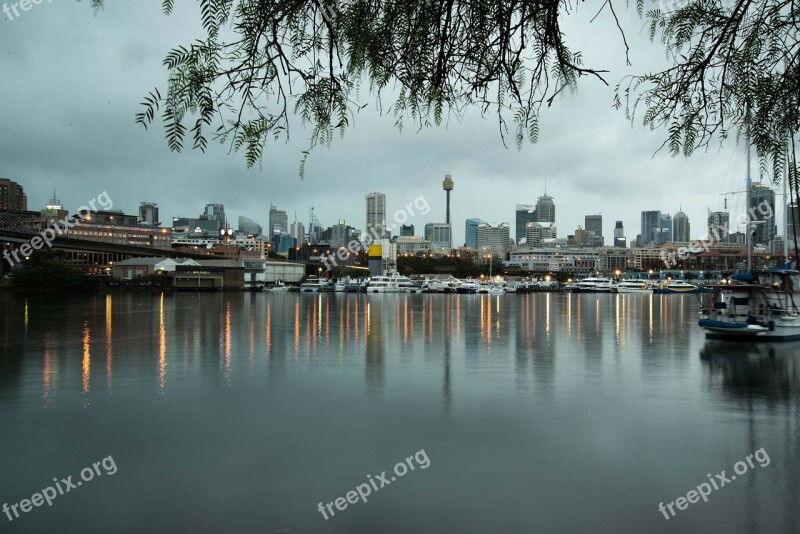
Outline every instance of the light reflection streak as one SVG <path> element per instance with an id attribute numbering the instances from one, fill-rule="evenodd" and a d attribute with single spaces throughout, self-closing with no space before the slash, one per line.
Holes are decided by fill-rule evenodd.
<path id="1" fill-rule="evenodd" d="M 105 323 L 106 327 L 106 367 L 107 389 L 110 393 L 112 390 L 112 383 L 113 375 L 112 371 L 113 355 L 112 330 L 112 295 L 108 294 L 106 298 Z"/>
<path id="2" fill-rule="evenodd" d="M 82 375 L 82 393 L 86 395 L 90 390 L 91 354 L 90 353 L 90 340 L 91 342 L 90 331 L 88 321 L 84 321 L 83 336 L 82 340 L 83 344 Z"/>
<path id="3" fill-rule="evenodd" d="M 226 301 L 225 312 L 224 341 L 224 375 L 230 384 L 231 356 L 231 309 L 230 300 Z"/>
<path id="4" fill-rule="evenodd" d="M 43 388 L 43 392 L 42 396 L 43 402 L 43 407 L 48 410 L 51 406 L 50 392 L 51 386 L 51 346 L 49 336 L 47 333 L 44 342 L 43 372 L 42 376 Z"/>
<path id="5" fill-rule="evenodd" d="M 160 300 L 159 323 L 159 381 L 160 389 L 163 390 L 166 383 L 166 333 L 165 322 L 164 299 L 164 293 L 161 293 Z"/>

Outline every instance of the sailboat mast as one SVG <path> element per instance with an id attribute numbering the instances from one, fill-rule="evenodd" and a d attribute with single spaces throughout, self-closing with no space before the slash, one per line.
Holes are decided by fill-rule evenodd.
<path id="1" fill-rule="evenodd" d="M 784 207 L 785 228 L 784 235 L 784 249 L 783 254 L 785 262 L 789 261 L 788 253 L 789 229 L 790 228 L 789 221 L 789 213 L 788 208 L 790 204 L 788 193 L 788 176 L 789 154 L 789 146 L 787 142 L 786 161 L 784 167 L 783 187 Z"/>
<path id="2" fill-rule="evenodd" d="M 751 145 L 749 125 L 748 125 L 746 137 L 747 149 L 747 172 L 746 195 L 746 205 L 745 207 L 747 215 L 746 221 L 745 242 L 747 250 L 747 270 L 750 271 L 752 267 L 751 236 L 750 234 L 751 230 L 750 210 L 751 198 Z"/>

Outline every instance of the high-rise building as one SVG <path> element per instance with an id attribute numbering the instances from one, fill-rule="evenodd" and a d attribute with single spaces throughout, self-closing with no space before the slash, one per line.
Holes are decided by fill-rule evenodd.
<path id="1" fill-rule="evenodd" d="M 386 198 L 385 194 L 374 192 L 365 196 L 366 202 L 366 232 L 371 235 L 381 237 L 386 234 Z"/>
<path id="2" fill-rule="evenodd" d="M 466 218 L 465 239 L 465 246 L 472 248 L 477 248 L 477 233 L 478 227 L 483 221 L 477 218 Z"/>
<path id="3" fill-rule="evenodd" d="M 22 186 L 6 178 L 0 178 L 0 210 L 27 211 L 27 198 Z"/>
<path id="4" fill-rule="evenodd" d="M 534 205 L 528 205 L 516 204 L 516 231 L 515 238 L 517 244 L 521 243 L 521 240 L 526 237 L 527 229 L 527 223 L 536 222 L 536 210 Z"/>
<path id="5" fill-rule="evenodd" d="M 430 242 L 433 248 L 451 248 L 450 238 L 452 234 L 450 225 L 443 223 L 429 223 L 425 225 L 425 240 Z"/>
<path id="6" fill-rule="evenodd" d="M 771 242 L 777 234 L 777 227 L 775 217 L 775 193 L 767 184 L 752 184 L 750 206 L 751 222 L 754 223 L 754 232 L 752 240 L 752 244 L 769 246 Z"/>
<path id="7" fill-rule="evenodd" d="M 304 223 L 296 221 L 291 224 L 290 228 L 290 232 L 291 236 L 295 239 L 297 243 L 306 243 L 305 228 Z"/>
<path id="8" fill-rule="evenodd" d="M 219 221 L 219 225 L 218 225 L 220 229 L 226 226 L 227 222 L 224 210 L 224 204 L 210 203 L 205 206 L 204 214 L 200 217 L 208 220 L 212 220 Z"/>
<path id="9" fill-rule="evenodd" d="M 658 243 L 665 243 L 673 241 L 673 237 L 672 233 L 673 229 L 672 218 L 669 214 L 661 214 L 661 221 L 660 230 L 656 237 Z"/>
<path id="10" fill-rule="evenodd" d="M 546 193 L 538 198 L 535 210 L 535 222 L 546 222 L 555 223 L 556 211 L 553 197 L 549 196 Z"/>
<path id="11" fill-rule="evenodd" d="M 614 236 L 614 246 L 621 248 L 627 248 L 626 237 L 625 239 L 623 223 L 620 219 L 615 223 Z"/>
<path id="12" fill-rule="evenodd" d="M 786 219 L 788 226 L 788 230 L 786 238 L 788 239 L 788 245 L 790 249 L 794 249 L 797 242 L 800 246 L 800 206 L 796 203 L 790 203 L 787 207 Z"/>
<path id="13" fill-rule="evenodd" d="M 557 229 L 555 223 L 545 223 L 529 222 L 526 227 L 526 245 L 529 247 L 540 247 L 557 238 Z"/>
<path id="14" fill-rule="evenodd" d="M 657 210 L 653 210 L 649 211 L 641 211 L 641 246 L 646 246 L 652 243 L 661 242 L 657 240 L 661 233 L 661 212 Z"/>
<path id="15" fill-rule="evenodd" d="M 153 202 L 141 202 L 139 209 L 139 218 L 140 224 L 156 227 L 160 226 L 159 211 L 158 204 Z"/>
<path id="16" fill-rule="evenodd" d="M 730 233 L 729 213 L 726 211 L 719 211 L 715 212 L 709 212 L 708 217 L 708 234 L 707 239 L 717 241 L 726 241 Z"/>
<path id="17" fill-rule="evenodd" d="M 238 231 L 244 234 L 249 235 L 257 236 L 262 234 L 263 230 L 261 226 L 253 220 L 249 218 L 240 215 L 238 218 Z"/>
<path id="18" fill-rule="evenodd" d="M 495 224 L 487 223 L 482 223 L 478 225 L 477 234 L 477 249 L 491 250 L 493 254 L 501 255 L 508 251 L 510 247 L 510 224 L 506 223 L 499 223 Z"/>
<path id="19" fill-rule="evenodd" d="M 288 233 L 289 228 L 288 219 L 288 215 L 286 211 L 280 210 L 272 204 L 269 211 L 268 228 L 268 234 L 271 238 L 275 233 L 279 234 Z"/>
<path id="20" fill-rule="evenodd" d="M 595 236 L 601 238 L 603 237 L 602 219 L 602 215 L 597 214 L 595 215 L 585 215 L 585 225 L 584 227 L 586 231 L 594 232 Z"/>
<path id="21" fill-rule="evenodd" d="M 684 212 L 680 211 L 673 216 L 673 222 L 672 240 L 678 242 L 690 242 L 690 224 L 688 216 Z"/>
<path id="22" fill-rule="evenodd" d="M 415 235 L 415 229 L 413 224 L 409 225 L 403 224 L 400 228 L 400 236 L 405 237 L 410 237 Z"/>

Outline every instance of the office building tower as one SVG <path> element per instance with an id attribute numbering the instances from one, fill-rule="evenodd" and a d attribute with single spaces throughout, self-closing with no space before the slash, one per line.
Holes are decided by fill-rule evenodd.
<path id="1" fill-rule="evenodd" d="M 707 239 L 717 242 L 726 242 L 730 232 L 729 213 L 725 211 L 719 211 L 715 212 L 709 212 L 708 217 L 708 234 Z"/>
<path id="2" fill-rule="evenodd" d="M 400 236 L 405 237 L 410 237 L 416 235 L 414 234 L 415 228 L 414 230 L 414 225 L 407 225 L 403 224 L 400 228 Z"/>
<path id="3" fill-rule="evenodd" d="M 684 212 L 680 211 L 673 216 L 673 222 L 672 240 L 678 242 L 690 242 L 690 225 L 688 216 Z"/>
<path id="4" fill-rule="evenodd" d="M 627 248 L 626 237 L 625 239 L 623 223 L 620 219 L 615 223 L 614 236 L 614 246 L 621 248 Z"/>
<path id="5" fill-rule="evenodd" d="M 762 184 L 754 184 L 751 188 L 751 196 L 749 213 L 751 214 L 751 223 L 753 223 L 754 229 L 752 240 L 753 245 L 762 245 L 769 246 L 771 242 L 777 234 L 777 228 L 775 214 L 775 193 L 768 185 Z"/>
<path id="6" fill-rule="evenodd" d="M 477 234 L 477 248 L 481 250 L 485 249 L 489 250 L 494 254 L 502 254 L 508 251 L 510 247 L 510 224 L 506 223 L 499 223 L 495 224 L 489 223 L 482 223 L 478 225 Z"/>
<path id="7" fill-rule="evenodd" d="M 386 198 L 385 194 L 374 192 L 365 196 L 366 202 L 366 232 L 371 235 L 381 238 L 386 235 Z"/>
<path id="8" fill-rule="evenodd" d="M 6 178 L 0 178 L 0 210 L 23 211 L 27 211 L 27 198 L 22 186 Z"/>
<path id="9" fill-rule="evenodd" d="M 539 247 L 547 245 L 557 238 L 557 229 L 555 223 L 543 223 L 531 222 L 526 225 L 526 231 L 525 238 L 527 247 Z"/>
<path id="10" fill-rule="evenodd" d="M 672 230 L 672 217 L 668 214 L 661 214 L 661 220 L 660 231 L 657 237 L 657 243 L 665 243 L 673 241 Z"/>
<path id="11" fill-rule="evenodd" d="M 535 222 L 544 222 L 555 223 L 556 211 L 553 197 L 546 194 L 538 198 L 535 210 Z"/>
<path id="12" fill-rule="evenodd" d="M 517 244 L 521 243 L 522 239 L 526 238 L 527 228 L 527 223 L 536 222 L 536 209 L 534 205 L 526 205 L 518 204 L 516 207 L 516 211 L 515 230 L 516 228 L 515 239 Z"/>
<path id="13" fill-rule="evenodd" d="M 143 225 L 156 227 L 160 226 L 159 211 L 158 204 L 153 202 L 141 202 L 139 209 L 139 222 Z"/>
<path id="14" fill-rule="evenodd" d="M 465 233 L 465 246 L 472 248 L 477 248 L 477 233 L 478 227 L 483 221 L 477 218 L 466 218 Z M 524 237 L 524 232 L 521 236 Z"/>
<path id="15" fill-rule="evenodd" d="M 602 215 L 598 214 L 593 215 L 585 215 L 585 225 L 584 227 L 586 231 L 594 232 L 595 237 L 600 238 L 600 241 L 602 241 L 603 233 L 602 224 Z"/>
<path id="16" fill-rule="evenodd" d="M 268 234 L 270 235 L 288 233 L 289 229 L 288 216 L 287 212 L 283 210 L 279 210 L 275 205 L 271 205 L 269 210 L 268 227 Z"/>
<path id="17" fill-rule="evenodd" d="M 641 237 L 640 246 L 647 246 L 653 243 L 659 242 L 658 239 L 661 233 L 661 212 L 656 210 L 649 211 L 641 211 Z"/>

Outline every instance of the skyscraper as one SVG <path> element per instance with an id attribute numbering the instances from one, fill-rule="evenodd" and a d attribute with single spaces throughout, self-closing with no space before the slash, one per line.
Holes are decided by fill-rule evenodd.
<path id="1" fill-rule="evenodd" d="M 479 249 L 486 247 L 494 254 L 500 255 L 504 253 L 509 249 L 510 233 L 510 225 L 506 223 L 490 224 L 492 223 L 482 223 L 478 225 L 477 234 L 477 245 Z"/>
<path id="2" fill-rule="evenodd" d="M 800 246 L 800 206 L 796 203 L 790 203 L 787 207 L 786 219 L 788 224 L 788 230 L 786 238 L 787 237 L 789 249 L 794 249 L 796 241 Z"/>
<path id="3" fill-rule="evenodd" d="M 155 227 L 160 226 L 159 213 L 159 208 L 157 203 L 151 202 L 140 202 L 139 213 L 140 224 L 142 224 Z"/>
<path id="4" fill-rule="evenodd" d="M 522 239 L 526 237 L 526 232 L 527 224 L 531 222 L 536 222 L 536 210 L 534 205 L 528 205 L 516 204 L 516 216 L 515 225 L 516 231 L 515 235 L 516 243 L 519 244 Z"/>
<path id="5" fill-rule="evenodd" d="M 674 241 L 679 242 L 690 242 L 690 225 L 688 216 L 684 212 L 680 211 L 673 216 L 673 227 L 672 236 Z"/>
<path id="6" fill-rule="evenodd" d="M 754 232 L 752 240 L 753 244 L 768 246 L 777 233 L 777 227 L 774 214 L 775 212 L 775 193 L 768 185 L 762 184 L 753 184 L 751 188 L 750 212 L 751 216 L 751 222 L 754 222 Z"/>
<path id="7" fill-rule="evenodd" d="M 270 207 L 268 225 L 268 233 L 270 240 L 275 233 L 287 233 L 289 229 L 288 218 L 286 211 L 278 210 L 276 206 L 272 205 Z"/>
<path id="8" fill-rule="evenodd" d="M 291 236 L 295 239 L 298 244 L 306 242 L 305 227 L 303 223 L 298 221 L 296 221 L 291 224 L 290 228 L 290 232 Z"/>
<path id="9" fill-rule="evenodd" d="M 0 210 L 6 210 L 27 211 L 27 198 L 22 186 L 8 179 L 0 178 Z"/>
<path id="10" fill-rule="evenodd" d="M 716 241 L 726 241 L 730 233 L 729 213 L 725 211 L 718 211 L 716 212 L 709 212 L 708 219 L 708 239 Z"/>
<path id="11" fill-rule="evenodd" d="M 384 237 L 386 231 L 386 198 L 385 194 L 374 192 L 366 195 L 366 232 L 374 236 Z"/>
<path id="12" fill-rule="evenodd" d="M 482 220 L 477 218 L 466 218 L 465 241 L 465 246 L 472 248 L 477 248 L 477 233 L 478 227 L 482 222 Z"/>
<path id="13" fill-rule="evenodd" d="M 439 248 L 451 248 L 451 244 L 450 241 L 452 234 L 450 225 L 443 223 L 429 223 L 425 225 L 425 240 L 431 242 L 432 247 Z"/>
<path id="14" fill-rule="evenodd" d="M 615 222 L 614 237 L 614 247 L 627 248 L 626 239 L 624 235 L 624 231 L 623 222 L 619 220 Z"/>
<path id="15" fill-rule="evenodd" d="M 557 229 L 555 223 L 542 223 L 532 222 L 527 224 L 526 231 L 526 242 L 529 247 L 540 247 L 546 244 L 548 240 L 555 240 L 557 237 Z"/>
<path id="16" fill-rule="evenodd" d="M 641 246 L 647 246 L 653 243 L 658 242 L 656 237 L 660 235 L 661 221 L 661 212 L 657 210 L 653 210 L 649 211 L 641 211 Z"/>
<path id="17" fill-rule="evenodd" d="M 546 222 L 555 223 L 556 211 L 553 197 L 549 196 L 546 193 L 538 198 L 535 210 L 535 222 Z"/>
<path id="18" fill-rule="evenodd" d="M 657 243 L 664 243 L 673 241 L 672 230 L 672 217 L 668 214 L 661 214 L 660 221 L 661 219 L 660 231 L 657 235 Z"/>
<path id="19" fill-rule="evenodd" d="M 585 215 L 585 230 L 593 232 L 595 236 L 601 238 L 600 241 L 601 245 L 604 244 L 602 237 L 603 237 L 602 220 L 602 214 L 596 214 L 594 215 Z"/>
<path id="20" fill-rule="evenodd" d="M 218 221 L 218 225 L 220 229 L 226 226 L 226 218 L 223 204 L 211 203 L 206 204 L 204 212 L 201 218 L 208 220 Z"/>

